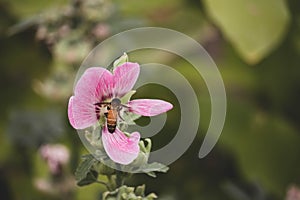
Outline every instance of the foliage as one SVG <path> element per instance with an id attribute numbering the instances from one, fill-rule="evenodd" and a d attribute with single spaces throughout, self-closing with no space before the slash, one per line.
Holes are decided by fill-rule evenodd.
<path id="1" fill-rule="evenodd" d="M 137 0 L 125 1 L 94 0 L 80 1 L 11 1 L 5 0 L 0 3 L 1 82 L 0 153 L 0 179 L 1 187 L 0 196 L 4 199 L 95 199 L 140 198 L 154 198 L 153 191 L 161 198 L 170 196 L 174 199 L 239 199 L 280 199 L 289 198 L 299 191 L 300 177 L 299 145 L 300 139 L 299 131 L 300 41 L 300 2 L 295 0 L 257 0 L 253 1 L 183 0 L 144 1 Z M 130 178 L 104 165 L 92 155 L 85 155 L 77 171 L 75 169 L 79 162 L 79 157 L 85 151 L 78 137 L 68 124 L 66 116 L 66 101 L 71 94 L 76 71 L 83 59 L 92 48 L 106 38 L 121 31 L 140 26 L 160 26 L 181 31 L 200 42 L 216 62 L 224 80 L 228 99 L 227 119 L 223 133 L 215 149 L 204 159 L 197 159 L 199 147 L 210 118 L 210 100 L 205 84 L 185 60 L 164 52 L 155 52 L 148 50 L 130 53 L 130 57 L 144 63 L 158 61 L 173 67 L 185 76 L 198 94 L 201 117 L 198 137 L 186 153 L 178 160 L 170 166 L 168 173 L 160 175 L 158 179 L 138 174 Z M 65 144 L 72 153 L 71 160 L 63 170 L 63 176 L 51 174 L 43 159 L 35 159 L 40 156 L 37 150 L 44 143 L 59 142 Z M 179 104 L 168 116 L 168 122 L 161 132 L 151 138 L 153 151 L 170 142 L 178 126 Z M 147 96 L 170 98 L 176 103 L 174 95 L 168 89 L 155 85 L 147 85 L 131 96 L 135 98 Z M 165 172 L 167 168 L 159 164 L 147 162 L 142 170 L 152 177 L 157 172 Z M 117 186 L 117 174 L 129 185 L 147 185 L 146 189 L 142 187 Z M 149 156 L 146 149 L 139 156 L 139 161 L 144 162 Z M 89 134 L 88 139 L 99 145 L 98 135 Z M 74 175 L 75 170 L 78 185 L 87 187 L 76 187 Z M 40 177 L 44 178 L 47 182 L 38 182 Z M 142 122 L 144 118 L 138 118 L 136 124 Z M 113 188 L 106 192 L 106 184 Z M 148 146 L 141 142 L 141 149 Z M 45 183 L 48 188 L 40 188 Z"/>
<path id="2" fill-rule="evenodd" d="M 154 193 L 148 194 L 146 197 L 144 193 L 145 187 L 145 185 L 141 185 L 143 186 L 139 186 L 136 188 L 124 186 L 122 186 L 114 191 L 110 192 L 107 192 L 103 193 L 103 195 L 102 199 L 105 200 L 128 200 L 132 199 L 143 200 L 152 200 L 157 198 L 157 197 Z"/>
<path id="3" fill-rule="evenodd" d="M 262 1 L 258 0 L 254 1 L 242 0 L 244 1 L 234 0 L 227 1 L 217 0 L 208 0 L 204 1 L 208 12 L 214 21 L 220 28 L 221 30 L 240 54 L 245 61 L 251 64 L 254 64 L 260 61 L 272 51 L 281 42 L 286 31 L 289 20 L 289 12 L 287 8 L 286 1 L 282 0 L 266 0 Z M 270 5 L 272 5 L 272 9 L 268 9 Z"/>
<path id="4" fill-rule="evenodd" d="M 75 173 L 75 177 L 79 186 L 87 185 L 93 183 L 103 183 L 110 190 L 115 190 L 116 188 L 121 186 L 124 181 L 124 178 L 131 176 L 131 173 L 145 173 L 152 177 L 156 177 L 156 172 L 162 172 L 166 173 L 169 168 L 163 164 L 155 162 L 151 163 L 148 163 L 148 158 L 151 148 L 151 140 L 146 138 L 147 145 L 142 141 L 139 142 L 140 148 L 140 152 L 138 156 L 131 164 L 127 165 L 122 165 L 114 163 L 111 161 L 109 162 L 108 159 L 110 158 L 102 153 L 98 155 L 87 154 L 82 157 L 82 161 L 77 168 Z M 108 183 L 98 181 L 98 175 L 103 175 L 108 177 Z M 113 168 L 107 166 L 108 161 L 113 167 Z"/>
<path id="5" fill-rule="evenodd" d="M 104 192 L 102 199 L 105 200 L 114 200 L 112 199 L 121 200 L 131 199 L 144 200 L 152 200 L 158 197 L 153 193 L 149 194 L 150 195 L 145 196 L 145 185 L 141 186 L 137 186 L 136 188 L 124 185 L 124 178 L 130 176 L 130 173 L 119 171 L 111 168 L 102 163 L 92 155 L 89 154 L 82 157 L 82 161 L 78 167 L 75 173 L 75 177 L 77 181 L 77 186 L 83 186 L 88 185 L 94 183 L 99 183 L 105 185 L 109 191 Z M 161 164 L 155 163 L 147 164 L 142 166 L 142 169 L 136 169 L 146 173 L 150 176 L 155 177 L 155 172 L 167 172 L 168 169 L 169 168 Z M 98 179 L 99 175 L 107 176 L 107 182 L 102 181 Z M 127 171 L 130 167 L 130 166 L 126 166 Z M 135 167 L 136 163 L 131 166 Z"/>

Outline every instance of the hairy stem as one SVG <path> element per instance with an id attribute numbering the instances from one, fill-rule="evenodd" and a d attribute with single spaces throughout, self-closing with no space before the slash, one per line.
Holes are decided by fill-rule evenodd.
<path id="1" fill-rule="evenodd" d="M 113 190 L 117 189 L 116 178 L 114 175 L 107 175 L 108 181 L 108 183 L 109 187 L 108 187 L 110 191 L 115 191 Z"/>

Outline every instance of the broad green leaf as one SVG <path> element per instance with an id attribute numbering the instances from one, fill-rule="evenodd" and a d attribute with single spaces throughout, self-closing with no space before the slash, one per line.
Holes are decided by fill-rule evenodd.
<path id="1" fill-rule="evenodd" d="M 290 16 L 285 0 L 208 0 L 204 0 L 207 11 L 213 21 L 221 30 L 225 36 L 232 44 L 246 62 L 250 64 L 255 64 L 261 60 L 271 52 L 281 41 L 286 31 Z"/>
<path id="2" fill-rule="evenodd" d="M 154 163 L 148 163 L 143 165 L 137 169 L 135 169 L 139 172 L 141 172 L 145 173 L 150 176 L 155 178 L 156 176 L 155 172 L 161 172 L 166 173 L 169 169 L 170 168 L 165 165 L 157 162 L 152 162 Z M 134 163 L 132 163 L 133 166 L 137 164 L 142 163 L 142 162 L 136 160 Z M 140 152 L 139 156 L 142 154 L 140 153 L 145 154 L 141 152 Z M 136 158 L 139 159 L 139 158 L 140 157 Z"/>
<path id="3" fill-rule="evenodd" d="M 83 186 L 91 184 L 97 181 L 98 173 L 96 171 L 92 170 L 90 171 L 89 171 L 84 179 L 82 179 L 79 181 L 77 183 L 78 186 Z"/>
<path id="4" fill-rule="evenodd" d="M 81 162 L 77 168 L 75 173 L 75 177 L 78 182 L 78 183 L 83 180 L 87 177 L 89 172 L 90 172 L 92 168 L 95 163 L 99 162 L 100 161 L 96 160 L 92 154 L 89 154 L 82 157 L 83 161 Z"/>
<path id="5" fill-rule="evenodd" d="M 112 168 L 102 163 L 98 165 L 97 170 L 100 174 L 109 176 L 114 174 L 115 172 L 116 171 Z"/>
<path id="6" fill-rule="evenodd" d="M 141 167 L 140 170 L 141 170 L 146 173 L 155 172 L 162 172 L 166 173 L 169 169 L 169 167 L 163 164 L 155 162 L 152 163 L 148 164 L 147 164 Z"/>

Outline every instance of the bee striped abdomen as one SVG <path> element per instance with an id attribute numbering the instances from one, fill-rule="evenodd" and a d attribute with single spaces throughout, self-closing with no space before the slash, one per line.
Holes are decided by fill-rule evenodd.
<path id="1" fill-rule="evenodd" d="M 110 133 L 114 133 L 115 129 L 116 129 L 117 121 L 117 113 L 114 113 L 117 111 L 113 110 L 108 110 L 107 117 L 107 124 L 108 130 Z"/>

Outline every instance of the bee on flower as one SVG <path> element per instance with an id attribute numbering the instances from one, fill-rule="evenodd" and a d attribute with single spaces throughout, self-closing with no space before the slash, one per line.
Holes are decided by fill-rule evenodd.
<path id="1" fill-rule="evenodd" d="M 121 131 L 118 126 L 118 122 L 123 120 L 122 118 L 121 111 L 124 110 L 127 112 L 145 116 L 154 116 L 168 111 L 174 107 L 170 103 L 162 100 L 154 99 L 137 99 L 122 103 L 121 100 L 125 95 L 131 91 L 139 75 L 140 69 L 139 63 L 125 62 L 117 67 L 111 72 L 104 68 L 98 67 L 91 67 L 86 70 L 77 83 L 74 90 L 74 95 L 69 100 L 68 111 L 68 115 L 70 123 L 75 129 L 84 129 L 98 123 L 102 115 L 104 115 L 106 120 L 102 128 L 102 143 L 107 154 L 114 162 L 126 165 L 132 162 L 138 156 L 140 135 L 138 132 L 133 132 L 128 136 Z"/>

